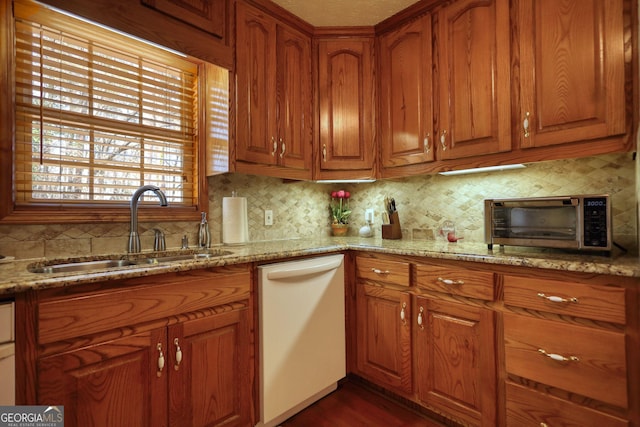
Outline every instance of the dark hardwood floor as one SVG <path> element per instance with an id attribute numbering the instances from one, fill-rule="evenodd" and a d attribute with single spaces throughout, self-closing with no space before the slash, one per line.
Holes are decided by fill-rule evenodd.
<path id="1" fill-rule="evenodd" d="M 281 424 L 281 427 L 443 427 L 443 425 L 420 414 L 379 394 L 360 384 L 351 381 L 347 381 L 340 384 L 337 390 Z"/>

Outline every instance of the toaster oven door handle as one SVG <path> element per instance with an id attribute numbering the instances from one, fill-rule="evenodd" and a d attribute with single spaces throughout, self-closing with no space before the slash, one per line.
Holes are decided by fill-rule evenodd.
<path id="1" fill-rule="evenodd" d="M 554 197 L 552 198 L 541 198 L 526 200 L 495 200 L 494 205 L 506 207 L 546 207 L 579 206 L 579 199 L 574 197 Z"/>

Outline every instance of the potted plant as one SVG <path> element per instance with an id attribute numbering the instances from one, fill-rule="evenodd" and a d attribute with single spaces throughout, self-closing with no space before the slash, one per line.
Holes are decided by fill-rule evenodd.
<path id="1" fill-rule="evenodd" d="M 331 192 L 331 200 L 330 207 L 332 218 L 332 231 L 334 236 L 343 236 L 347 234 L 348 230 L 348 219 L 351 213 L 349 206 L 350 193 L 347 191 L 341 190 Z"/>

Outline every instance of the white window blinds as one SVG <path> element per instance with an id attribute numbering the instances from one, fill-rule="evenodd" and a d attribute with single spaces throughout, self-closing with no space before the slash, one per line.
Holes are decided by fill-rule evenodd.
<path id="1" fill-rule="evenodd" d="M 170 205 L 192 206 L 197 204 L 198 65 L 179 56 L 125 36 L 50 10 L 39 14 L 29 14 L 16 3 L 16 72 L 15 174 L 14 178 L 16 205 L 61 204 L 123 204 L 140 185 L 147 184 L 158 185 L 165 193 Z"/>

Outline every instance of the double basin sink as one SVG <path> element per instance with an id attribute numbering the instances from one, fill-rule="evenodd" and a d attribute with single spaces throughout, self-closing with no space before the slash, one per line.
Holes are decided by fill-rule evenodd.
<path id="1" fill-rule="evenodd" d="M 180 253 L 182 252 L 141 255 L 134 257 L 130 256 L 126 258 L 118 257 L 76 261 L 64 260 L 55 260 L 42 263 L 31 264 L 26 268 L 33 273 L 48 273 L 89 272 L 106 269 L 131 266 L 147 266 L 160 265 L 165 263 L 181 261 L 191 261 L 211 259 L 233 254 L 231 251 L 221 250 L 210 250 L 206 252 L 186 253 Z"/>

